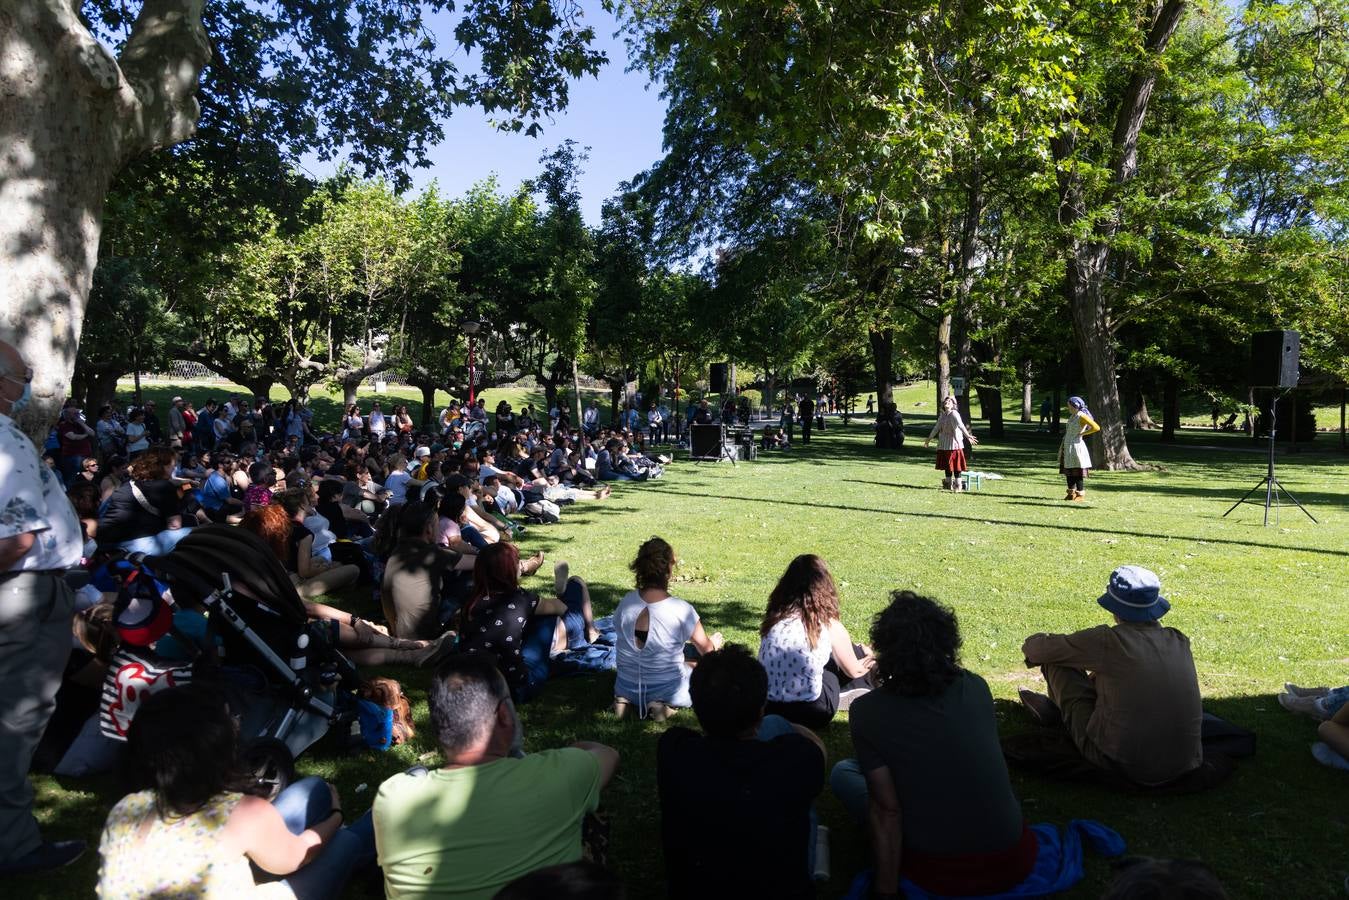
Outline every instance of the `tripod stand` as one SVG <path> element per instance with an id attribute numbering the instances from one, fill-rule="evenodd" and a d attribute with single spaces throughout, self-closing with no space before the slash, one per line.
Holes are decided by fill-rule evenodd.
<path id="1" fill-rule="evenodd" d="M 1267 475 L 1258 482 L 1223 514 L 1224 519 L 1259 489 L 1264 488 L 1265 492 L 1263 525 L 1268 525 L 1269 512 L 1271 505 L 1275 506 L 1277 524 L 1278 518 L 1278 495 L 1280 491 L 1299 508 L 1313 523 L 1318 523 L 1314 517 L 1279 481 L 1275 473 L 1275 444 L 1277 417 L 1277 405 L 1281 395 L 1276 393 L 1271 398 L 1270 422 L 1268 441 Z"/>

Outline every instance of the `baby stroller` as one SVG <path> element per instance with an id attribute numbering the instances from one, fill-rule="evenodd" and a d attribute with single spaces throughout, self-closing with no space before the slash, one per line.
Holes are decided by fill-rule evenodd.
<path id="1" fill-rule="evenodd" d="M 221 665 L 213 671 L 199 662 L 193 678 L 219 681 L 239 719 L 243 763 L 274 793 L 293 781 L 295 759 L 330 732 L 345 740 L 358 713 L 354 691 L 360 684 L 355 667 L 338 650 L 335 623 L 311 620 L 288 575 L 262 539 L 242 529 L 219 524 L 196 528 L 166 556 L 145 558 L 141 565 L 169 584 L 179 605 L 197 603 L 209 610 L 208 641 L 219 640 Z"/>

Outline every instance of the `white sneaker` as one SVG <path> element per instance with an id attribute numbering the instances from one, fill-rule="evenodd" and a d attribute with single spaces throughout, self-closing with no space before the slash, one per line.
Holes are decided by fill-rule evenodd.
<path id="1" fill-rule="evenodd" d="M 842 691 L 840 695 L 838 711 L 848 711 L 852 703 L 858 698 L 870 692 L 870 688 L 855 688 Z"/>
<path id="2" fill-rule="evenodd" d="M 1349 760 L 1342 756 L 1324 742 L 1317 742 L 1311 745 L 1311 753 L 1318 762 L 1327 767 L 1349 771 Z"/>

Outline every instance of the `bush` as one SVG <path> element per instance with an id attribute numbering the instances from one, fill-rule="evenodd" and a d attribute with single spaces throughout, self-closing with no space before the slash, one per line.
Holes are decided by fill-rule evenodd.
<path id="1" fill-rule="evenodd" d="M 742 402 L 747 401 L 755 409 L 761 407 L 763 402 L 762 397 L 762 391 L 755 389 L 746 389 L 739 392 L 739 396 Z"/>

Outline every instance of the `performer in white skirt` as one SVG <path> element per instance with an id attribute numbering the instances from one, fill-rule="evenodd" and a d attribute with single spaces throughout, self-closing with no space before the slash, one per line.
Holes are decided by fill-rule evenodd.
<path id="1" fill-rule="evenodd" d="M 1066 501 L 1084 501 L 1084 481 L 1091 467 L 1091 458 L 1084 438 L 1101 430 L 1094 420 L 1084 400 L 1077 396 L 1070 396 L 1067 401 L 1072 414 L 1066 424 L 1065 432 L 1058 456 L 1059 470 L 1066 477 L 1067 487 Z"/>

